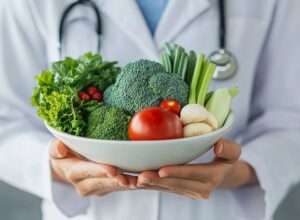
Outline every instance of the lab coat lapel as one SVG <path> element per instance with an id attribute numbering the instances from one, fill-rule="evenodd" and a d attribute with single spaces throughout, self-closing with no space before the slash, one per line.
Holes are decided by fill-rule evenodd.
<path id="1" fill-rule="evenodd" d="M 151 57 L 156 57 L 158 52 L 153 38 L 150 31 L 140 10 L 137 4 L 134 0 L 101 0 L 100 10 L 112 19 L 113 19 L 116 24 L 126 33 Z"/>
<path id="2" fill-rule="evenodd" d="M 209 8 L 210 4 L 210 0 L 169 0 L 168 4 L 156 30 L 155 35 L 155 40 L 159 49 L 163 46 L 165 42 L 170 41 L 177 35 L 198 16 Z"/>

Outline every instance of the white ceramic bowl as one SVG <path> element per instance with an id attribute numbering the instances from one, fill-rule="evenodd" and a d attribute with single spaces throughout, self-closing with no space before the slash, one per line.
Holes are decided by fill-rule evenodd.
<path id="1" fill-rule="evenodd" d="M 231 110 L 223 127 L 211 133 L 204 135 L 195 137 L 169 140 L 151 141 L 118 141 L 94 139 L 70 135 L 56 130 L 45 123 L 48 130 L 57 138 L 73 150 L 91 161 L 112 165 L 124 170 L 131 172 L 138 172 L 146 170 L 155 170 L 167 165 L 185 164 L 197 158 L 206 152 L 222 137 L 229 132 L 234 120 L 234 115 Z"/>

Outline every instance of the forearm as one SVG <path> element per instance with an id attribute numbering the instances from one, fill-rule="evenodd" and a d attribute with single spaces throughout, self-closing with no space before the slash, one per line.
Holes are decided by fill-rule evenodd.
<path id="1" fill-rule="evenodd" d="M 239 160 L 234 165 L 232 172 L 228 174 L 224 180 L 219 186 L 219 188 L 224 189 L 231 189 L 245 186 L 254 185 L 258 183 L 258 179 L 254 170 L 249 164 L 243 161 Z"/>

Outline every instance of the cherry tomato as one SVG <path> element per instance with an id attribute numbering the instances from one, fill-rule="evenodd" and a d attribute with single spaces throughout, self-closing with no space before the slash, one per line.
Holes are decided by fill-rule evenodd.
<path id="1" fill-rule="evenodd" d="M 180 104 L 175 100 L 170 99 L 168 100 L 164 100 L 160 105 L 161 108 L 168 110 L 178 115 L 179 116 L 180 116 L 181 108 Z"/>
<path id="2" fill-rule="evenodd" d="M 92 95 L 92 99 L 98 102 L 100 102 L 102 99 L 102 94 L 100 92 L 96 92 Z"/>
<path id="3" fill-rule="evenodd" d="M 80 92 L 79 93 L 79 98 L 84 101 L 89 101 L 90 100 L 90 96 L 86 93 L 82 91 Z"/>
<path id="4" fill-rule="evenodd" d="M 93 94 L 99 91 L 97 89 L 96 87 L 92 87 L 92 86 L 88 88 L 87 91 L 88 95 L 92 97 Z"/>
<path id="5" fill-rule="evenodd" d="M 178 116 L 175 114 L 159 107 L 152 107 L 143 110 L 135 114 L 131 120 L 128 129 L 129 136 L 131 140 L 155 140 L 174 139 L 183 137 L 183 131 L 182 124 Z"/>

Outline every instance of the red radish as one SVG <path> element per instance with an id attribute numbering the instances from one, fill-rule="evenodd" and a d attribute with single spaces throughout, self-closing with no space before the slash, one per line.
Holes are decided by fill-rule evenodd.
<path id="1" fill-rule="evenodd" d="M 96 92 L 92 95 L 92 99 L 98 102 L 100 102 L 102 99 L 102 94 L 100 92 Z"/>
<path id="2" fill-rule="evenodd" d="M 91 88 L 90 86 L 87 90 L 88 95 L 92 97 L 94 93 L 96 93 L 98 91 L 96 87 L 91 86 Z"/>
<path id="3" fill-rule="evenodd" d="M 85 101 L 89 101 L 90 100 L 90 96 L 86 93 L 82 91 L 80 93 L 79 91 L 79 96 L 81 100 Z"/>

